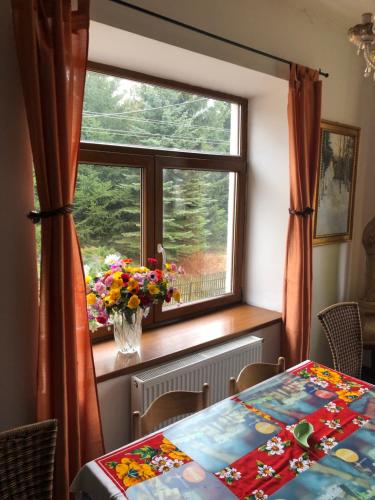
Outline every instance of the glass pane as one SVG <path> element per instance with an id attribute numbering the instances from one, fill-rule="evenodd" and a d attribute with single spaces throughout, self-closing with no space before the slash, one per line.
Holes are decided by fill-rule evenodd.
<path id="1" fill-rule="evenodd" d="M 90 273 L 96 272 L 103 263 L 106 256 L 112 254 L 118 254 L 124 257 L 131 258 L 139 264 L 141 257 L 141 168 L 80 164 L 78 171 L 77 184 L 74 205 L 74 216 L 84 262 L 90 269 Z"/>
<path id="2" fill-rule="evenodd" d="M 177 278 L 176 287 L 180 290 L 183 303 L 187 304 L 208 299 L 232 292 L 232 274 L 233 240 L 235 173 L 214 171 L 200 171 L 176 169 L 163 169 L 163 245 L 165 249 L 168 261 L 174 261 L 185 270 L 185 274 Z M 174 307 L 168 304 L 163 309 Z"/>
<path id="3" fill-rule="evenodd" d="M 88 71 L 86 81 L 81 141 L 144 147 L 157 149 L 180 150 L 206 153 L 239 155 L 239 105 L 232 103 L 182 91 Z"/>

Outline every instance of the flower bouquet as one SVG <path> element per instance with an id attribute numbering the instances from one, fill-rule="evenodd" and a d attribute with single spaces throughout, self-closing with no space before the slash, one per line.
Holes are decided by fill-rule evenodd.
<path id="1" fill-rule="evenodd" d="M 180 303 L 180 293 L 173 285 L 177 275 L 183 273 L 183 269 L 178 267 L 173 263 L 166 263 L 164 270 L 157 269 L 157 259 L 148 258 L 149 267 L 133 265 L 132 259 L 123 259 L 117 255 L 108 255 L 105 260 L 102 271 L 93 278 L 86 274 L 87 309 L 90 329 L 94 331 L 97 327 L 113 324 L 115 341 L 120 352 L 127 353 L 132 353 L 140 351 L 140 339 L 142 331 L 142 318 L 146 317 L 152 305 L 173 301 Z"/>

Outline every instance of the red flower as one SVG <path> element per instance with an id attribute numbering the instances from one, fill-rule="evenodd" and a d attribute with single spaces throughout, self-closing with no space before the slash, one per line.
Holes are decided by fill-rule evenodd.
<path id="1" fill-rule="evenodd" d="M 121 276 L 122 279 L 124 283 L 129 281 L 130 276 L 129 275 L 128 273 L 123 273 Z"/>
<path id="2" fill-rule="evenodd" d="M 156 266 L 158 261 L 157 260 L 156 258 L 148 258 L 147 260 L 151 267 L 152 266 Z"/>
<path id="3" fill-rule="evenodd" d="M 128 264 L 134 261 L 132 260 L 134 259 L 128 258 L 127 259 L 123 259 L 123 263 Z"/>
<path id="4" fill-rule="evenodd" d="M 106 324 L 107 320 L 108 319 L 104 316 L 98 316 L 96 319 L 98 323 L 102 324 Z"/>
<path id="5" fill-rule="evenodd" d="M 158 281 L 157 282 L 161 280 L 163 276 L 163 274 L 161 270 L 157 269 L 155 269 L 156 280 L 154 281 Z"/>
<path id="6" fill-rule="evenodd" d="M 140 296 L 140 298 L 142 305 L 146 306 L 146 307 L 152 303 L 152 299 L 149 297 L 145 295 L 141 295 L 143 296 Z"/>

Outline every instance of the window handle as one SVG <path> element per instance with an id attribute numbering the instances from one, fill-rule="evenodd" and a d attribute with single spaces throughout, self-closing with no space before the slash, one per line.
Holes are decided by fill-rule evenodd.
<path id="1" fill-rule="evenodd" d="M 162 269 L 165 269 L 166 263 L 166 254 L 165 250 L 162 245 L 163 244 L 158 243 L 157 246 L 157 252 L 162 254 Z"/>

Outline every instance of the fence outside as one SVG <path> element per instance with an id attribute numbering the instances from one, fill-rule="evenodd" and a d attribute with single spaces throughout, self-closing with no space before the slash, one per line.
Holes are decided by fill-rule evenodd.
<path id="1" fill-rule="evenodd" d="M 177 277 L 174 286 L 180 291 L 182 303 L 188 303 L 222 295 L 226 293 L 226 271 L 222 272 L 214 273 L 211 274 L 191 276 L 187 275 Z M 164 303 L 163 309 L 171 305 Z"/>

